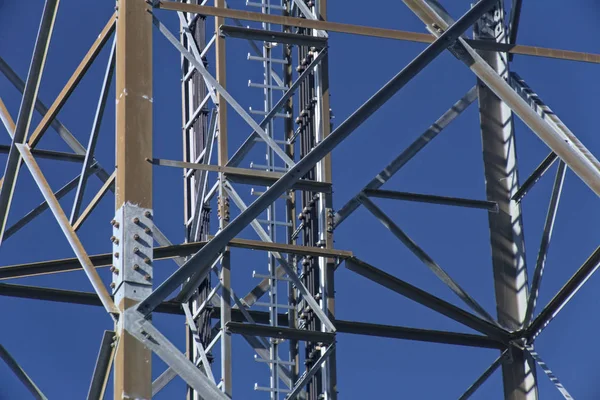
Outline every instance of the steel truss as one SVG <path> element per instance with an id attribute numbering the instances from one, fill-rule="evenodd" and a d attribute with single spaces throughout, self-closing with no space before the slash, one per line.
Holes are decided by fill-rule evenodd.
<path id="1" fill-rule="evenodd" d="M 114 364 L 114 398 L 149 398 L 156 395 L 177 375 L 188 384 L 187 399 L 225 399 L 233 397 L 234 364 L 233 335 L 241 335 L 269 374 L 253 388 L 273 399 L 337 399 L 336 335 L 352 334 L 496 349 L 500 356 L 460 398 L 469 398 L 495 370 L 502 366 L 506 399 L 537 399 L 536 362 L 566 399 L 572 398 L 533 348 L 537 337 L 600 265 L 600 247 L 547 305 L 534 314 L 567 166 L 600 196 L 600 163 L 518 75 L 508 69 L 514 54 L 600 64 L 600 55 L 519 45 L 515 44 L 522 2 L 512 0 L 510 17 L 505 19 L 503 1 L 481 0 L 456 21 L 435 0 L 403 0 L 426 25 L 428 34 L 328 22 L 326 0 L 247 3 L 254 11 L 232 9 L 222 0 L 208 7 L 205 0 L 164 1 L 118 0 L 115 12 L 52 105 L 47 108 L 37 96 L 59 1 L 46 0 L 29 72 L 25 82 L 0 58 L 0 70 L 23 95 L 16 123 L 0 98 L 0 118 L 12 142 L 0 147 L 8 155 L 0 193 L 0 241 L 6 241 L 49 208 L 77 258 L 0 266 L 0 281 L 83 269 L 93 286 L 93 293 L 0 283 L 0 295 L 104 307 L 115 326 L 104 334 L 87 399 L 102 399 Z M 331 151 L 446 49 L 473 72 L 479 82 L 338 211 L 334 212 Z M 489 214 L 498 318 L 494 318 L 373 201 L 378 198 L 481 209 Z M 479 104 L 487 195 L 487 199 L 470 199 L 386 190 L 381 187 L 477 99 Z M 338 126 L 333 129 L 329 99 L 328 31 L 425 43 L 427 48 Z M 333 232 L 362 205 L 452 290 L 470 311 L 464 310 L 355 257 L 351 251 L 333 249 Z M 480 333 L 468 334 L 342 320 L 335 317 L 334 272 L 341 266 Z M 183 161 L 156 158 L 152 149 L 152 30 L 156 30 L 181 53 L 181 70 Z M 111 36 L 112 45 L 87 146 L 83 146 L 56 117 Z M 528 285 L 523 253 L 520 201 L 555 161 L 559 162 L 532 283 Z M 185 242 L 175 245 L 155 226 L 152 204 L 152 170 L 166 166 L 183 169 Z M 263 109 L 244 109 L 228 91 L 226 72 L 226 42 L 245 39 L 249 45 L 248 58 L 264 76 L 263 82 L 248 82 Z M 109 190 L 116 194 L 111 253 L 88 255 L 76 233 Z M 548 145 L 551 153 L 522 185 L 517 182 L 514 143 L 513 113 Z M 94 155 L 110 87 L 114 79 L 117 87 L 116 145 L 117 163 L 115 172 L 104 170 Z M 266 251 L 264 270 L 252 274 L 261 281 L 248 294 L 240 298 L 232 286 L 231 254 L 237 248 Z M 11 226 L 6 225 L 18 175 L 25 166 L 46 200 Z M 81 163 L 81 173 L 59 190 L 53 192 L 36 160 L 43 159 Z M 152 313 L 181 315 L 187 333 L 185 354 L 152 324 Z M 251 127 L 241 147 L 229 149 L 228 113 L 234 112 Z M 1 344 L 0 356 L 36 398 L 47 398 Z M 37 144 L 51 126 L 74 152 L 70 153 L 38 149 Z M 173 274 L 154 288 L 154 261 L 172 259 L 178 267 Z M 82 203 L 87 183 L 94 174 L 103 184 L 87 206 Z M 167 11 L 176 13 L 180 24 L 179 38 L 160 21 Z M 152 352 L 169 366 L 155 381 L 151 380 Z M 242 167 L 258 147 L 263 147 L 266 163 Z M 248 184 L 262 188 L 252 192 L 258 199 L 247 205 L 241 191 Z M 63 209 L 59 200 L 75 189 L 76 197 L 69 211 Z M 99 267 L 110 267 L 112 279 L 109 290 L 101 280 Z M 43 118 L 28 138 L 34 110 Z M 260 240 L 237 237 L 248 226 Z M 472 40 L 464 33 L 475 24 Z M 3 245 L 18 246 L 17 238 Z M 246 27 L 248 20 L 261 26 Z"/>

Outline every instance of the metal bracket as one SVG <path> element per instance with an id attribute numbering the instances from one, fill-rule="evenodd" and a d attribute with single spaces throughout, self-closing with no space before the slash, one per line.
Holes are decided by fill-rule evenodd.
<path id="1" fill-rule="evenodd" d="M 153 238 L 152 234 L 153 222 L 151 210 L 130 203 L 126 203 L 117 210 L 113 222 L 113 235 L 111 239 L 113 243 L 113 265 L 111 269 L 113 273 L 113 292 L 117 305 L 124 296 L 125 291 L 129 292 L 126 297 L 141 300 L 151 293 L 152 284 Z M 122 290 L 124 282 L 131 284 L 131 289 Z"/>

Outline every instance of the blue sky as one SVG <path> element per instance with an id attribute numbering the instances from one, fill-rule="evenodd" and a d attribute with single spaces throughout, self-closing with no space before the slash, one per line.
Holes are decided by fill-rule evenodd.
<path id="1" fill-rule="evenodd" d="M 341 399 L 359 399 L 369 397 L 434 399 L 458 397 L 498 355 L 496 351 L 383 339 L 338 335 L 338 380 Z M 101 308 L 0 297 L 2 324 L 0 340 L 50 398 L 79 399 L 86 394 L 102 332 L 112 328 L 110 319 Z M 334 206 L 340 207 L 476 83 L 473 74 L 449 54 L 444 53 L 333 152 Z M 495 309 L 487 218 L 484 211 L 379 200 L 375 201 L 491 314 Z M 478 113 L 475 105 L 462 115 L 385 186 L 389 189 L 480 199 L 485 197 Z M 422 50 L 424 45 L 331 33 L 330 38 L 331 99 L 336 125 L 342 121 Z M 594 367 L 600 348 L 595 336 L 600 321 L 592 309 L 600 282 L 594 276 L 537 340 L 537 350 L 576 399 L 597 399 L 599 391 Z M 600 139 L 597 134 L 598 65 L 516 56 L 513 67 L 593 153 L 600 154 Z M 538 305 L 547 303 L 597 246 L 598 198 L 569 170 L 566 179 Z M 359 209 L 336 232 L 336 248 L 353 251 L 359 258 L 460 306 L 454 295 L 365 210 Z M 469 330 L 341 268 L 336 272 L 337 316 L 342 319 L 464 332 Z M 62 0 L 40 90 L 40 99 L 50 105 L 114 10 L 111 2 L 83 2 Z M 595 33 L 600 10 L 591 0 L 569 4 L 556 0 L 547 0 L 542 8 L 536 2 L 524 2 L 518 43 L 600 53 Z M 154 38 L 154 157 L 181 160 L 180 58 L 175 49 L 155 31 Z M 21 2 L 0 1 L 0 54 L 22 77 L 26 75 L 44 1 L 30 0 Z M 74 256 L 52 216 L 47 212 L 0 247 L 0 266 L 68 257 Z M 423 32 L 423 25 L 402 2 L 329 1 L 329 20 Z M 173 242 L 183 241 L 183 198 L 181 170 L 156 166 L 154 170 L 154 205 L 157 223 Z M 59 116 L 80 141 L 86 145 L 110 45 L 106 46 Z M 247 81 L 260 79 L 260 69 L 246 59 L 247 43 L 228 39 L 228 90 L 245 107 L 261 107 L 261 92 L 247 87 Z M 523 200 L 524 226 L 530 275 L 536 258 L 555 170 L 555 166 Z M 253 362 L 251 349 L 241 338 L 234 338 L 234 397 L 248 399 L 265 398 L 265 393 L 251 391 L 254 383 L 268 384 L 268 369 Z M 108 195 L 79 232 L 89 254 L 108 252 L 114 203 Z M 548 153 L 548 149 L 525 125 L 516 120 L 517 145 L 521 183 Z M 266 272 L 266 255 L 237 249 L 232 255 L 234 289 L 240 296 L 256 284 L 251 271 Z M 28 172 L 22 168 L 8 225 L 43 200 Z M 13 281 L 22 284 L 87 291 L 92 289 L 83 273 L 73 272 Z M 96 155 L 108 171 L 114 163 L 114 105 L 109 101 Z M 40 160 L 41 167 L 55 191 L 79 173 L 79 164 Z M 22 386 L 0 362 L 0 399 L 27 398 Z M 184 333 L 182 318 L 156 315 L 156 325 L 182 349 Z M 0 94 L 15 119 L 21 98 L 6 79 L 0 76 Z M 231 110 L 230 127 L 230 153 L 251 131 Z M 501 373 L 495 373 L 473 398 L 501 399 Z M 54 131 L 48 131 L 39 148 L 68 151 Z M 545 376 L 539 375 L 540 398 L 553 399 L 560 396 Z M 175 381 L 156 398 L 180 398 L 185 390 L 181 381 Z M 154 270 L 157 283 L 173 272 L 173 263 L 159 262 Z M 455 19 L 469 8 L 469 2 L 443 2 Z M 175 32 L 178 25 L 174 14 L 158 11 L 157 16 Z M 262 164 L 265 151 L 257 147 L 241 165 L 248 168 L 250 160 Z M 100 180 L 90 179 L 86 193 L 86 204 L 100 186 Z M 250 187 L 238 187 L 246 202 L 251 202 Z M 154 375 L 162 373 L 165 364 L 156 359 Z M 9 144 L 9 137 L 0 127 L 0 143 Z M 61 202 L 66 211 L 71 208 L 72 194 Z M 244 230 L 241 236 L 256 239 L 252 231 Z M 230 1 L 232 7 L 243 8 L 243 1 Z M 102 272 L 103 279 L 109 280 L 108 270 Z M 36 113 L 32 127 L 41 120 Z"/>

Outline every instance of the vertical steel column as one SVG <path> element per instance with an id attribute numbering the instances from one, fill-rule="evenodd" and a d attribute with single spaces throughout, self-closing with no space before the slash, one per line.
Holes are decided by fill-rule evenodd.
<path id="1" fill-rule="evenodd" d="M 295 244 L 295 240 L 294 233 L 297 229 L 296 216 L 296 201 L 297 197 L 295 191 L 289 191 L 286 200 L 286 221 L 290 223 L 287 228 L 286 237 L 286 243 Z M 300 374 L 300 349 L 298 340 L 289 340 L 288 344 L 289 348 L 290 374 L 292 384 L 297 381 Z M 283 53 L 284 66 L 283 71 L 284 85 L 290 88 L 293 83 L 293 46 L 286 43 Z M 284 125 L 285 139 L 288 143 L 285 148 L 288 156 L 293 160 L 295 159 L 295 147 L 294 140 L 295 136 L 294 121 L 292 117 L 284 119 Z M 293 329 L 298 329 L 298 310 L 294 308 L 288 311 L 288 326 Z M 293 284 L 289 282 L 287 283 L 288 297 L 288 304 L 297 304 L 298 300 L 298 294 Z M 293 110 L 294 97 L 290 97 L 286 103 L 283 109 L 284 114 L 293 116 L 294 108 Z M 282 13 L 285 16 L 292 16 L 293 0 L 283 0 L 284 9 Z M 287 26 L 283 26 L 283 32 L 289 33 L 293 33 L 292 27 Z M 295 260 L 289 257 L 290 264 Z"/>
<path id="2" fill-rule="evenodd" d="M 182 54 L 182 113 L 183 153 L 184 161 L 209 163 L 209 157 L 212 141 L 208 141 L 211 136 L 207 135 L 208 119 L 208 108 L 202 104 L 207 92 L 205 81 L 202 76 Z M 210 216 L 210 209 L 202 205 L 202 171 L 184 171 L 184 214 L 185 236 L 186 242 L 197 242 L 207 239 Z M 184 18 L 196 43 L 192 43 L 185 31 L 184 23 L 180 23 L 180 41 L 185 48 L 192 52 L 192 47 L 196 44 L 199 50 L 203 51 L 206 45 L 206 26 L 205 19 L 192 14 L 185 13 Z M 194 320 L 202 346 L 206 349 L 212 339 L 211 307 L 205 307 Z M 206 299 L 211 290 L 211 274 L 201 282 L 195 294 L 190 300 L 190 307 L 194 316 L 198 309 Z M 191 330 L 190 326 L 186 331 L 186 347 L 188 358 L 197 365 L 202 361 L 198 360 L 198 345 Z M 187 400 L 198 400 L 202 399 L 201 395 L 188 386 Z M 191 0 L 191 4 L 200 4 L 202 0 Z M 207 357 L 209 363 L 213 362 L 212 357 L 208 352 Z M 196 216 L 197 207 L 201 208 Z M 203 106 L 201 110 L 197 112 L 199 106 Z M 203 153 L 204 157 L 200 158 Z"/>
<path id="3" fill-rule="evenodd" d="M 151 5 L 143 0 L 117 0 L 116 89 L 116 215 L 113 225 L 115 234 L 113 240 L 115 251 L 113 257 L 113 285 L 116 305 L 122 313 L 148 295 L 152 289 L 152 223 L 152 166 L 145 160 L 152 157 L 152 22 Z M 122 317 L 115 328 L 120 341 L 115 358 L 114 383 L 114 399 L 151 398 L 151 351 L 125 330 L 125 322 Z"/>
<path id="4" fill-rule="evenodd" d="M 327 53 L 317 68 L 318 82 L 318 104 L 320 116 L 319 136 L 319 142 L 331 133 L 331 116 L 329 86 L 329 55 Z M 322 308 L 331 320 L 335 320 L 335 289 L 334 282 L 335 260 L 331 258 L 322 259 L 320 260 L 321 272 L 322 292 L 321 301 Z M 333 225 L 334 214 L 332 193 L 322 193 L 319 202 L 320 234 L 321 245 L 328 249 L 333 249 Z M 336 351 L 335 346 L 322 366 L 325 396 L 326 400 L 337 400 L 337 382 Z M 318 180 L 332 183 L 332 164 L 331 153 L 328 153 L 318 165 L 319 173 Z M 321 20 L 327 20 L 327 0 L 317 0 L 317 17 Z M 327 351 L 323 348 L 321 354 Z"/>
<path id="5" fill-rule="evenodd" d="M 487 199 L 496 202 L 499 206 L 499 213 L 488 213 L 491 239 L 492 261 L 498 318 L 501 325 L 512 331 L 520 330 L 523 326 L 527 303 L 527 280 L 520 204 L 511 199 L 518 189 L 518 176 L 512 110 L 480 81 L 478 87 L 480 117 Z M 502 364 L 505 398 L 512 400 L 530 400 L 537 399 L 537 392 L 533 370 L 534 366 L 528 363 L 525 353 L 514 349 L 512 362 Z M 500 43 L 506 43 L 503 2 L 499 1 L 497 6 L 484 15 L 476 25 L 474 31 L 474 39 L 493 40 Z M 509 67 L 506 53 L 479 51 L 480 56 L 501 76 L 508 78 Z"/>
<path id="6" fill-rule="evenodd" d="M 231 319 L 231 304 L 230 255 L 229 248 L 225 248 L 222 254 L 220 276 L 220 281 L 222 289 L 221 298 L 221 371 L 222 389 L 225 394 L 232 397 L 232 363 L 231 334 L 224 328 Z M 220 93 L 217 98 L 218 104 L 218 166 L 226 166 L 228 161 L 227 118 L 227 104 L 225 99 Z M 225 39 L 218 34 L 218 27 L 225 23 L 225 19 L 221 17 L 215 17 L 215 30 L 216 38 L 215 42 L 216 58 L 216 80 L 226 89 L 226 48 Z M 229 202 L 227 193 L 223 186 L 225 178 L 224 173 L 219 173 L 219 192 L 218 205 L 219 229 L 225 228 L 229 221 Z M 215 0 L 215 6 L 219 8 L 226 8 L 225 0 Z"/>

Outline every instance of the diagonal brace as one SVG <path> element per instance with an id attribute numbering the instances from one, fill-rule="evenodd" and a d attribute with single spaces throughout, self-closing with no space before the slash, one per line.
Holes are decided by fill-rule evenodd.
<path id="1" fill-rule="evenodd" d="M 104 112 L 106 105 L 114 71 L 116 55 L 115 53 L 116 45 L 116 40 L 113 40 L 108 62 L 95 115 L 82 169 L 70 217 L 70 223 L 73 224 L 79 216 L 82 201 L 88 177 L 89 177 L 88 171 L 92 164 L 98 137 Z"/>
<path id="2" fill-rule="evenodd" d="M 259 127 L 264 128 L 272 121 L 275 116 L 294 94 L 300 85 L 313 71 L 316 68 L 327 53 L 327 49 L 322 49 L 309 65 L 292 84 L 259 124 Z M 259 134 L 254 130 L 252 133 L 245 141 L 230 159 L 227 163 L 226 166 L 234 167 L 239 165 L 244 157 L 246 156 L 253 147 Z"/>
<path id="3" fill-rule="evenodd" d="M 238 113 L 260 136 L 277 155 L 289 166 L 293 166 L 294 162 L 277 144 L 254 120 L 214 77 L 207 71 L 202 62 L 195 58 L 156 17 L 153 17 L 154 24 L 170 43 L 171 42 L 180 52 L 198 71 L 205 79 Z"/>
<path id="4" fill-rule="evenodd" d="M 0 358 L 2 358 L 7 365 L 24 385 L 25 385 L 32 395 L 38 400 L 48 400 L 47 398 L 35 384 L 29 376 L 25 372 L 16 361 L 4 347 L 0 344 Z"/>
<path id="5" fill-rule="evenodd" d="M 484 372 L 461 396 L 458 400 L 466 400 L 470 398 L 483 383 L 485 383 L 487 380 L 498 368 L 507 358 L 508 354 L 508 350 L 504 350 L 501 354 Z"/>
<path id="6" fill-rule="evenodd" d="M 12 200 L 21 161 L 21 156 L 15 145 L 25 143 L 30 126 L 34 109 L 34 104 L 37 96 L 49 46 L 59 5 L 59 0 L 47 0 L 44 7 L 35 46 L 21 103 L 7 162 L 5 167 L 4 176 L 0 190 L 0 244 L 4 233 Z"/>
<path id="7" fill-rule="evenodd" d="M 288 190 L 323 158 L 352 133 L 365 121 L 391 98 L 424 68 L 428 65 L 449 46 L 477 20 L 483 13 L 487 11 L 496 3 L 492 0 L 482 0 L 473 7 L 458 21 L 421 53 L 407 66 L 394 77 L 347 119 L 325 138 L 243 212 L 221 231 L 201 250 L 188 260 L 185 264 L 158 287 L 154 290 L 152 294 L 139 304 L 138 308 L 143 314 L 147 315 L 171 293 L 184 284 L 179 298 L 185 300 L 192 294 L 198 284 L 208 273 L 212 262 L 234 237 L 238 234 L 280 196 Z"/>
<path id="8" fill-rule="evenodd" d="M 360 196 L 360 201 L 372 214 L 418 258 L 469 307 L 488 321 L 495 324 L 495 320 L 486 312 L 484 308 L 480 305 L 459 285 L 421 248 L 392 221 L 381 209 L 365 196 Z"/>
<path id="9" fill-rule="evenodd" d="M 334 216 L 334 224 L 336 228 L 361 205 L 358 199 L 361 192 L 369 189 L 374 190 L 378 189 L 389 180 L 405 165 L 434 139 L 453 121 L 477 99 L 478 95 L 477 88 L 473 87 L 422 134 L 407 148 L 382 170 L 356 195 L 343 206 L 340 209 Z"/>
<path id="10" fill-rule="evenodd" d="M 537 259 L 530 291 L 524 320 L 526 325 L 530 323 L 535 310 L 538 296 L 548 252 L 553 229 L 566 172 L 566 166 L 564 162 L 560 161 L 558 167 L 549 205 L 540 246 Z"/>
<path id="11" fill-rule="evenodd" d="M 203 400 L 229 400 L 228 396 L 219 390 L 219 388 L 212 382 L 183 354 L 142 315 L 132 307 L 126 310 L 123 315 L 125 329 L 133 336 L 159 356 L 164 361 L 191 387 L 199 393 L 202 393 Z"/>
<path id="12" fill-rule="evenodd" d="M 302 295 L 306 302 L 321 321 L 330 331 L 335 332 L 336 328 L 325 312 L 321 308 L 312 295 L 298 276 L 294 269 L 280 253 L 276 252 L 270 252 L 274 257 Z M 247 207 L 241 198 L 228 182 L 225 183 L 225 188 L 231 197 L 242 212 L 247 209 Z M 255 218 L 251 223 L 252 227 L 262 240 L 266 242 L 272 242 L 272 241 L 268 234 Z"/>
<path id="13" fill-rule="evenodd" d="M 366 278 L 427 307 L 464 325 L 507 344 L 512 335 L 507 331 L 493 324 L 463 310 L 406 282 L 372 266 L 365 262 L 354 257 L 346 260 L 346 268 Z"/>
<path id="14" fill-rule="evenodd" d="M 71 226 L 63 210 L 42 173 L 37 163 L 34 159 L 28 146 L 20 144 L 15 145 L 18 150 L 34 179 L 37 185 L 49 206 L 79 261 L 107 312 L 115 318 L 119 313 L 103 282 L 86 252 L 77 235 Z"/>

